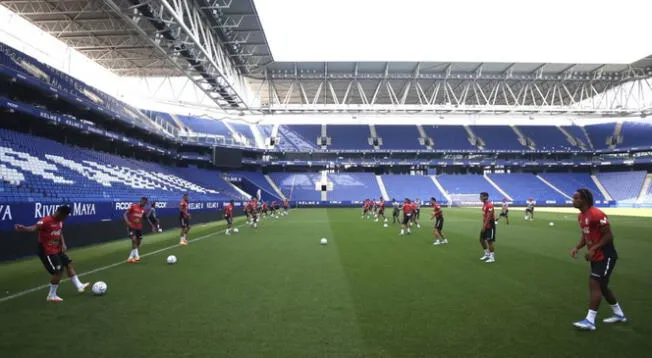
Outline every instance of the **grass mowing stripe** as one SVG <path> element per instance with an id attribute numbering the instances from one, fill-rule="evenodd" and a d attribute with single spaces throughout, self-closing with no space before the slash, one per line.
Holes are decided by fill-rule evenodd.
<path id="1" fill-rule="evenodd" d="M 51 285 L 45 284 L 26 290 L 4 297 L 0 298 L 0 303 L 1 303 L 47 288 Z M 123 260 L 112 264 L 103 266 L 83 273 L 78 273 L 79 277 L 90 275 L 95 273 L 104 271 L 118 266 L 127 263 Z M 179 244 L 175 244 L 150 252 L 141 255 L 141 257 L 147 257 L 151 256 L 170 250 L 174 248 L 179 247 Z M 210 237 L 219 235 L 222 232 L 217 232 L 208 234 L 192 239 L 188 240 L 189 243 L 200 241 L 206 239 Z M 61 283 L 65 282 L 70 281 L 70 278 L 61 279 Z M 239 228 L 247 224 L 243 224 L 235 226 Z"/>

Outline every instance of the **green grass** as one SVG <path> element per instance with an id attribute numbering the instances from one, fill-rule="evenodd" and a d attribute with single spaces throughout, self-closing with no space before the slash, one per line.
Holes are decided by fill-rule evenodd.
<path id="1" fill-rule="evenodd" d="M 580 238 L 574 214 L 538 213 L 536 222 L 525 222 L 514 212 L 511 225 L 498 224 L 495 264 L 482 264 L 479 242 L 480 213 L 478 209 L 446 209 L 446 230 L 450 244 L 441 248 L 432 246 L 431 223 L 423 217 L 423 227 L 407 237 L 399 237 L 396 225 L 386 229 L 378 223 L 360 219 L 358 209 L 300 209 L 278 220 L 264 220 L 257 230 L 242 226 L 239 234 L 225 237 L 221 222 L 194 227 L 190 238 L 203 238 L 185 247 L 174 247 L 146 257 L 138 265 L 123 264 L 82 277 L 88 281 L 105 280 L 110 287 L 106 296 L 77 295 L 68 281 L 58 291 L 66 301 L 60 304 L 45 303 L 47 288 L 0 303 L 0 352 L 9 357 L 52 357 L 53 352 L 66 357 L 338 357 L 609 357 L 646 356 L 652 347 L 652 306 L 649 302 L 652 261 L 647 258 L 652 250 L 649 219 L 613 216 L 611 220 L 620 257 L 611 284 L 631 322 L 624 325 L 599 324 L 597 332 L 577 332 L 570 324 L 586 315 L 588 292 L 588 262 L 570 259 L 568 251 Z M 31 259 L 0 266 L 0 298 L 47 283 L 48 277 L 38 260 Z M 79 272 L 85 272 L 125 260 L 130 248 L 127 240 L 74 250 L 70 253 Z M 177 230 L 145 237 L 141 254 L 169 247 L 178 241 Z M 171 253 L 180 259 L 176 265 L 167 265 L 164 259 Z M 605 318 L 611 311 L 604 302 L 597 319 Z M 321 236 L 329 239 L 327 246 L 318 245 Z"/>

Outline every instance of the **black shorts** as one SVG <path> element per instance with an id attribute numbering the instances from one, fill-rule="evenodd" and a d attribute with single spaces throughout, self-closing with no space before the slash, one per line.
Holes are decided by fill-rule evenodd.
<path id="1" fill-rule="evenodd" d="M 443 230 L 444 220 L 443 216 L 439 216 L 441 217 L 436 217 L 435 222 L 434 228 L 438 231 L 442 231 Z"/>
<path id="2" fill-rule="evenodd" d="M 73 261 L 64 253 L 55 254 L 51 255 L 47 255 L 43 252 L 42 248 L 39 248 L 39 257 L 43 264 L 46 270 L 52 275 L 63 272 L 64 267 Z"/>
<path id="3" fill-rule="evenodd" d="M 496 231 L 495 227 L 491 227 L 493 228 L 489 228 L 485 229 L 483 233 L 481 233 L 480 238 L 481 240 L 485 241 L 492 241 L 492 242 L 496 240 Z"/>
<path id="4" fill-rule="evenodd" d="M 149 218 L 150 224 L 154 226 L 158 226 L 159 222 L 160 221 L 156 218 Z"/>
<path id="5" fill-rule="evenodd" d="M 226 214 L 225 219 L 228 225 L 231 225 L 233 221 L 233 219 L 231 215 L 227 215 Z"/>
<path id="6" fill-rule="evenodd" d="M 412 219 L 412 213 L 404 213 L 403 220 L 403 225 L 407 225 Z"/>
<path id="7" fill-rule="evenodd" d="M 502 217 L 508 217 L 508 211 L 504 211 L 506 212 L 501 212 L 499 216 Z"/>
<path id="8" fill-rule="evenodd" d="M 419 217 L 420 215 L 420 209 L 416 209 L 415 214 L 416 217 Z"/>
<path id="9" fill-rule="evenodd" d="M 532 208 L 526 208 L 526 210 L 525 211 L 529 213 L 531 213 L 535 210 Z"/>
<path id="10" fill-rule="evenodd" d="M 143 234 L 141 229 L 135 229 L 129 228 L 128 231 L 128 235 L 130 238 L 134 238 L 134 237 L 138 239 L 142 239 Z"/>
<path id="11" fill-rule="evenodd" d="M 394 210 L 393 212 L 393 216 L 397 217 L 399 216 L 399 212 L 398 210 Z"/>
<path id="12" fill-rule="evenodd" d="M 185 217 L 180 217 L 179 220 L 179 224 L 181 228 L 189 228 L 190 226 L 190 219 Z"/>
<path id="13" fill-rule="evenodd" d="M 379 215 L 383 215 L 384 217 L 384 209 L 379 209 L 378 214 Z"/>
<path id="14" fill-rule="evenodd" d="M 591 269 L 591 273 L 590 275 L 591 279 L 597 280 L 608 284 L 612 272 L 613 272 L 617 259 L 608 257 L 601 261 L 591 261 L 590 265 Z"/>

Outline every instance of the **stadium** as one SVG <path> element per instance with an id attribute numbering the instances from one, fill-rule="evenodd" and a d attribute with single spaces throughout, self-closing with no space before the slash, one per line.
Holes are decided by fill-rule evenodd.
<path id="1" fill-rule="evenodd" d="M 0 2 L 0 313 L 0 351 L 16 357 L 68 356 L 219 357 L 488 357 L 639 357 L 652 350 L 649 296 L 652 200 L 652 75 L 652 48 L 644 41 L 651 4 L 626 0 L 615 4 L 553 1 L 523 9 L 509 1 L 487 2 L 368 1 L 164 0 L 8 0 Z M 605 215 L 599 228 L 607 227 L 618 253 L 618 266 L 608 263 L 600 282 L 591 277 L 596 260 L 572 251 L 585 240 L 584 209 L 576 203 L 588 203 Z M 576 324 L 587 311 L 586 279 L 605 297 L 599 308 L 589 301 L 590 326 Z M 612 10 L 629 7 L 626 22 L 597 24 Z M 598 236 L 606 258 L 609 240 Z M 73 260 L 52 262 L 53 254 Z"/>

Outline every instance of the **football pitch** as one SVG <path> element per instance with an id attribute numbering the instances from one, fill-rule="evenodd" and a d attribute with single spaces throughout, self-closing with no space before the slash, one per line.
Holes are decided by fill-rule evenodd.
<path id="1" fill-rule="evenodd" d="M 480 209 L 444 209 L 448 245 L 432 246 L 430 209 L 422 209 L 421 228 L 402 238 L 390 218 L 389 228 L 361 218 L 359 209 L 296 209 L 286 217 L 262 220 L 258 230 L 245 226 L 240 218 L 240 233 L 225 237 L 223 222 L 195 226 L 190 233 L 191 245 L 179 247 L 177 229 L 145 237 L 141 251 L 143 261 L 136 264 L 123 263 L 130 249 L 127 239 L 69 252 L 84 282 L 104 281 L 109 285 L 106 296 L 78 295 L 68 280 L 58 289 L 64 303 L 46 303 L 47 288 L 34 289 L 47 283 L 49 277 L 36 257 L 0 266 L 0 352 L 7 357 L 339 357 L 645 357 L 652 349 L 652 274 L 650 218 L 611 215 L 611 223 L 620 257 L 610 283 L 630 321 L 626 324 L 608 325 L 600 321 L 611 313 L 603 300 L 594 332 L 577 331 L 570 323 L 584 318 L 587 310 L 589 265 L 582 259 L 573 260 L 567 252 L 580 239 L 575 212 L 537 212 L 535 222 L 524 222 L 521 210 L 513 210 L 509 227 L 501 220 L 497 228 L 496 262 L 488 265 L 479 260 L 482 254 L 478 239 L 481 220 Z M 179 259 L 175 265 L 167 265 L 166 256 L 173 254 Z M 319 245 L 322 237 L 328 238 L 328 245 Z M 27 233 L 25 240 L 37 240 Z"/>

